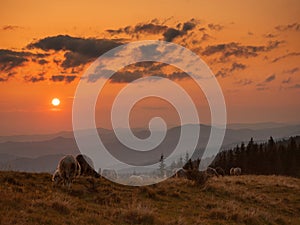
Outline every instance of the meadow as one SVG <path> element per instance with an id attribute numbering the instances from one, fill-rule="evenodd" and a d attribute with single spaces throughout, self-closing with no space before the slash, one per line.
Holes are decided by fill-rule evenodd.
<path id="1" fill-rule="evenodd" d="M 64 187 L 53 187 L 50 174 L 44 173 L 25 173 L 9 172 L 0 172 L 0 224 L 6 225 L 15 224 L 56 224 L 68 224 L 72 225 L 87 224 L 118 224 L 122 225 L 139 224 L 171 225 L 206 224 L 300 224 L 300 179 L 296 178 L 280 176 L 251 175 L 216 177 L 210 178 L 204 185 L 200 186 L 189 180 L 173 178 L 152 186 L 136 187 L 118 185 L 102 178 L 98 179 L 86 177 L 81 177 L 75 180 L 71 190 Z"/>

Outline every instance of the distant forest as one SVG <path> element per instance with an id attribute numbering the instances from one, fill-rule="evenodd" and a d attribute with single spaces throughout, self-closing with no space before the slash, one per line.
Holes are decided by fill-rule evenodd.
<path id="1" fill-rule="evenodd" d="M 272 137 L 265 143 L 255 143 L 252 137 L 247 145 L 241 142 L 241 145 L 237 145 L 235 148 L 219 152 L 215 159 L 211 165 L 211 167 L 220 167 L 224 169 L 227 175 L 231 167 L 240 167 L 242 170 L 242 174 L 271 175 L 283 175 L 287 176 L 300 177 L 300 136 L 295 137 L 291 137 L 286 140 L 275 141 Z"/>

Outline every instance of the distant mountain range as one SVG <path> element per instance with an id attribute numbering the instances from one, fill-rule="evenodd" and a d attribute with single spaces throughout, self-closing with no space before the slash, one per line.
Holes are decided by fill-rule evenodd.
<path id="1" fill-rule="evenodd" d="M 56 169 L 57 163 L 62 156 L 68 154 L 76 155 L 80 153 L 72 132 L 59 132 L 61 133 L 42 135 L 31 135 L 5 136 L 0 137 L 0 170 L 14 170 L 32 172 L 50 172 Z M 256 142 L 267 140 L 271 136 L 275 139 L 285 138 L 291 136 L 300 135 L 300 125 L 289 125 L 273 123 L 266 123 L 262 124 L 256 124 L 230 124 L 227 128 L 222 147 L 224 149 L 230 148 L 242 142 L 248 142 L 252 136 Z M 123 146 L 118 140 L 112 130 L 99 128 L 98 132 L 103 142 L 108 149 L 112 149 L 113 153 L 122 152 L 123 149 L 126 150 L 124 155 L 119 155 L 122 159 L 129 160 L 128 154 L 131 150 Z M 162 144 L 149 154 L 149 158 L 160 158 L 161 152 L 172 151 L 176 145 L 182 127 L 173 127 L 168 130 L 165 139 Z M 207 125 L 190 125 L 183 126 L 200 126 L 200 136 L 196 152 L 194 157 L 201 157 L 210 135 L 211 127 Z M 146 138 L 150 134 L 148 130 L 138 129 L 133 129 L 134 134 L 140 138 Z M 81 131 L 81 135 L 85 135 L 86 131 Z M 126 129 L 122 129 L 121 132 L 126 132 Z M 144 160 L 142 156 L 139 160 Z"/>

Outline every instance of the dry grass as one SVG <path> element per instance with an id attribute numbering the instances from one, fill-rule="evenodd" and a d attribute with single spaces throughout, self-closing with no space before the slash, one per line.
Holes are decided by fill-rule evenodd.
<path id="1" fill-rule="evenodd" d="M 207 224 L 300 224 L 300 179 L 276 176 L 246 176 L 211 178 L 204 186 L 200 186 L 188 180 L 178 179 L 171 179 L 159 184 L 143 187 L 130 187 L 115 184 L 103 179 L 89 180 L 92 178 L 81 178 L 76 180 L 71 190 L 53 187 L 51 181 L 51 174 L 34 174 L 11 172 L 0 172 L 0 224 L 6 225 L 15 224 L 77 224 L 145 224 L 170 225 Z"/>

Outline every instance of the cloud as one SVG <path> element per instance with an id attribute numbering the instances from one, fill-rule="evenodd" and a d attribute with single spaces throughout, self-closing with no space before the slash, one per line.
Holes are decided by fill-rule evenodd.
<path id="1" fill-rule="evenodd" d="M 186 22 L 183 24 L 182 31 L 185 32 L 186 32 L 195 28 L 196 24 L 193 19 L 192 21 L 191 19 L 191 21 Z"/>
<path id="2" fill-rule="evenodd" d="M 232 72 L 236 70 L 242 70 L 246 69 L 246 65 L 241 63 L 234 62 L 231 67 L 229 71 Z"/>
<path id="3" fill-rule="evenodd" d="M 263 37 L 268 38 L 274 38 L 278 36 L 270 33 L 268 34 L 263 35 Z"/>
<path id="4" fill-rule="evenodd" d="M 23 65 L 23 63 L 28 61 L 28 57 L 32 55 L 34 55 L 28 52 L 20 52 L 4 49 L 0 49 L 0 71 L 8 71 L 16 67 Z"/>
<path id="5" fill-rule="evenodd" d="M 290 57 L 296 56 L 300 56 L 300 52 L 292 52 L 287 54 L 286 54 L 278 57 L 272 60 L 271 62 L 274 63 L 283 59 Z"/>
<path id="6" fill-rule="evenodd" d="M 262 46 L 242 45 L 239 43 L 234 42 L 223 44 L 219 44 L 215 45 L 207 46 L 202 53 L 202 54 L 206 56 L 210 56 L 216 54 L 221 54 L 220 59 L 221 61 L 225 61 L 231 56 L 248 58 L 251 57 L 257 57 L 259 52 L 267 52 L 272 50 L 278 47 L 282 42 L 278 41 L 272 41 L 267 44 L 268 45 Z"/>
<path id="7" fill-rule="evenodd" d="M 58 51 L 62 50 L 67 51 L 65 54 L 65 59 L 62 64 L 62 67 L 67 68 L 74 67 L 85 64 L 93 60 L 101 55 L 106 52 L 122 44 L 122 42 L 118 40 L 114 40 L 89 38 L 84 38 L 72 37 L 68 35 L 57 35 L 59 36 L 54 36 L 43 38 L 36 42 L 32 43 L 26 47 L 30 49 L 37 48 L 47 51 L 51 50 Z"/>
<path id="8" fill-rule="evenodd" d="M 292 74 L 296 73 L 300 70 L 299 67 L 296 67 L 291 69 L 285 70 L 282 72 L 285 74 Z"/>
<path id="9" fill-rule="evenodd" d="M 235 83 L 243 86 L 249 85 L 253 83 L 253 81 L 249 79 L 242 79 L 240 80 Z"/>
<path id="10" fill-rule="evenodd" d="M 22 28 L 20 26 L 12 25 L 5 25 L 4 27 L 3 25 L 1 29 L 5 31 L 11 31 Z"/>
<path id="11" fill-rule="evenodd" d="M 140 71 L 135 71 L 131 72 L 127 71 L 121 72 L 117 71 L 111 78 L 110 76 L 110 81 L 113 83 L 129 83 L 133 81 L 142 77 L 143 77 L 142 72 Z"/>
<path id="12" fill-rule="evenodd" d="M 25 76 L 24 79 L 26 82 L 36 83 L 41 81 L 45 81 L 47 79 L 45 78 L 43 73 L 42 73 L 37 76 Z"/>
<path id="13" fill-rule="evenodd" d="M 298 23 L 292 23 L 294 24 L 280 25 L 275 27 L 276 30 L 281 31 L 300 31 L 300 24 Z"/>
<path id="14" fill-rule="evenodd" d="M 164 32 L 167 28 L 168 27 L 164 25 L 152 24 L 154 23 L 149 23 L 147 24 L 139 24 L 134 27 L 134 32 L 137 33 L 141 33 L 158 34 Z"/>
<path id="15" fill-rule="evenodd" d="M 38 63 L 41 65 L 47 64 L 48 62 L 48 61 L 44 59 L 40 59 L 39 61 L 38 59 Z"/>
<path id="16" fill-rule="evenodd" d="M 65 81 L 65 83 L 70 83 L 75 80 L 77 76 L 73 75 L 53 75 L 50 79 L 51 81 L 56 82 L 61 82 Z"/>
<path id="17" fill-rule="evenodd" d="M 109 33 L 109 34 L 114 35 L 122 34 L 122 33 L 130 35 L 138 33 L 153 34 L 158 34 L 162 33 L 166 31 L 168 27 L 166 25 L 162 25 L 151 23 L 140 23 L 133 27 L 132 26 L 128 26 L 114 30 L 115 29 L 109 29 L 105 31 Z"/>
<path id="18" fill-rule="evenodd" d="M 162 78 L 167 78 L 171 80 L 180 80 L 185 79 L 190 77 L 185 73 L 177 70 L 167 74 L 162 72 L 161 69 L 162 68 L 166 66 L 166 64 L 159 63 L 155 62 L 141 62 L 130 66 L 123 70 L 115 72 L 111 70 L 104 70 L 106 69 L 101 70 L 101 73 L 90 74 L 87 79 L 88 79 L 88 82 L 96 82 L 99 78 L 104 78 L 108 79 L 109 75 L 114 74 L 109 79 L 111 83 L 129 83 L 137 79 L 144 77 L 146 77 L 152 80 L 157 78 L 155 77 Z"/>
<path id="19" fill-rule="evenodd" d="M 264 80 L 264 83 L 268 83 L 271 82 L 276 79 L 276 75 L 274 74 L 271 75 Z"/>
<path id="20" fill-rule="evenodd" d="M 300 84 L 296 84 L 291 86 L 290 85 L 289 89 L 300 89 Z"/>
<path id="21" fill-rule="evenodd" d="M 268 90 L 268 88 L 266 87 L 257 87 L 256 90 L 261 91 Z"/>
<path id="22" fill-rule="evenodd" d="M 291 77 L 288 78 L 283 80 L 282 83 L 283 84 L 289 84 L 291 81 Z"/>
<path id="23" fill-rule="evenodd" d="M 5 82 L 9 79 L 7 77 L 0 77 L 0 82 Z"/>
<path id="24" fill-rule="evenodd" d="M 224 26 L 223 26 L 219 24 L 214 24 L 210 23 L 212 24 L 208 24 L 208 28 L 211 30 L 220 31 L 224 29 Z"/>
<path id="25" fill-rule="evenodd" d="M 232 64 L 230 68 L 220 68 L 222 69 L 218 71 L 215 76 L 218 77 L 224 77 L 222 78 L 229 76 L 230 73 L 232 73 L 237 70 L 244 70 L 248 67 L 244 64 L 235 62 L 233 63 Z"/>
<path id="26" fill-rule="evenodd" d="M 159 20 L 155 19 L 148 23 L 140 23 L 134 26 L 130 26 L 122 27 L 118 29 L 109 29 L 105 31 L 112 35 L 119 35 L 124 34 L 128 35 L 147 34 L 162 34 L 164 38 L 165 41 L 169 41 L 170 42 L 174 40 L 177 37 L 187 34 L 188 31 L 192 30 L 197 26 L 198 22 L 197 20 L 193 19 L 190 20 L 182 24 L 180 23 L 175 27 L 165 25 L 165 22 L 160 22 Z"/>
<path id="27" fill-rule="evenodd" d="M 163 34 L 164 38 L 164 40 L 169 42 L 174 41 L 172 40 L 179 36 L 182 35 L 182 32 L 179 30 L 172 28 L 168 28 L 166 32 Z"/>

